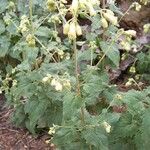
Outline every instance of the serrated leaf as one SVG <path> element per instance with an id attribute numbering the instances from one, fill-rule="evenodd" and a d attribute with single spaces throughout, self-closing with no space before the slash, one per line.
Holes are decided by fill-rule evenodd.
<path id="1" fill-rule="evenodd" d="M 113 43 L 113 44 L 107 42 L 101 41 L 100 44 L 100 46 L 105 55 L 118 67 L 119 66 L 120 58 L 120 53 L 118 49 L 117 44 Z"/>
<path id="2" fill-rule="evenodd" d="M 5 30 L 5 25 L 3 21 L 4 20 L 0 20 L 0 34 L 2 34 Z"/>
<path id="3" fill-rule="evenodd" d="M 8 0 L 0 0 L 0 13 L 4 12 L 6 9 L 8 5 Z"/>
<path id="4" fill-rule="evenodd" d="M 90 146 L 90 145 L 99 150 L 108 150 L 108 144 L 107 137 L 104 133 L 104 130 L 103 129 L 99 127 L 94 127 L 96 128 L 88 128 L 82 131 L 82 138 L 83 138 L 85 139 L 87 144 Z"/>
<path id="5" fill-rule="evenodd" d="M 4 57 L 7 53 L 9 49 L 10 44 L 9 39 L 5 36 L 1 36 L 0 39 L 0 57 Z"/>
<path id="6" fill-rule="evenodd" d="M 64 96 L 63 101 L 63 119 L 67 121 L 67 120 L 71 120 L 70 119 L 75 117 L 76 113 L 77 115 L 78 113 L 79 112 L 81 107 L 83 106 L 83 102 L 84 102 L 81 97 L 78 97 L 73 94 L 75 93 L 68 93 Z"/>
<path id="7" fill-rule="evenodd" d="M 50 35 L 52 35 L 52 32 L 48 27 L 44 26 L 40 26 L 35 33 L 35 35 L 43 37 L 50 38 Z"/>

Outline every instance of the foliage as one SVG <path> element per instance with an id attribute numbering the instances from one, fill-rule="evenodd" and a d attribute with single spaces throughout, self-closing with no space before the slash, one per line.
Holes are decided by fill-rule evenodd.
<path id="1" fill-rule="evenodd" d="M 25 126 L 32 134 L 37 134 L 39 130 L 43 128 L 48 129 L 51 136 L 50 142 L 53 142 L 59 149 L 64 150 L 89 149 L 90 150 L 127 149 L 148 150 L 149 146 L 149 119 L 150 87 L 140 91 L 132 90 L 125 93 L 118 91 L 115 85 L 110 84 L 107 69 L 108 66 L 112 68 L 118 68 L 120 61 L 120 47 L 127 52 L 129 51 L 133 42 L 132 38 L 136 36 L 136 31 L 130 30 L 119 29 L 119 25 L 118 16 L 124 16 L 113 1 L 103 4 L 103 9 L 97 0 L 91 1 L 79 0 L 73 1 L 71 5 L 65 0 L 31 0 L 27 1 L 15 0 L 0 0 L 0 27 L 0 73 L 0 92 L 5 92 L 7 103 L 14 108 L 14 112 L 12 116 L 12 121 L 18 126 Z M 140 58 L 138 64 L 139 72 L 143 73 L 143 66 L 145 67 L 144 71 L 149 69 L 149 57 L 142 53 L 138 57 Z M 114 107 L 122 108 L 121 112 L 115 111 Z M 84 25 L 79 24 L 81 20 L 86 20 Z M 138 5 L 136 2 L 130 9 Z M 145 4 L 148 1 L 141 1 Z"/>
<path id="2" fill-rule="evenodd" d="M 148 48 L 148 52 L 144 53 L 145 52 L 142 52 L 138 54 L 137 55 L 137 61 L 138 59 L 136 67 L 139 74 L 141 74 L 143 79 L 149 81 L 150 83 L 150 80 L 149 75 L 150 71 L 149 67 L 150 69 L 150 55 L 149 46 Z"/>

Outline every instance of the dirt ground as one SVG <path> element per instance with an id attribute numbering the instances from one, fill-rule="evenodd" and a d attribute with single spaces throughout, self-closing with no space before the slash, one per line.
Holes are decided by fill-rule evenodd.
<path id="1" fill-rule="evenodd" d="M 48 138 L 48 135 L 42 135 L 38 137 L 33 137 L 27 130 L 19 128 L 16 128 L 10 121 L 10 117 L 13 110 L 5 106 L 5 103 L 4 96 L 0 95 L 0 150 L 54 150 L 54 148 L 50 146 L 50 145 L 45 142 Z"/>

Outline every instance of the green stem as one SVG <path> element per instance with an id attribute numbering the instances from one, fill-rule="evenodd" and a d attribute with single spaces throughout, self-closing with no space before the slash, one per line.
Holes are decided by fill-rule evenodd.
<path id="1" fill-rule="evenodd" d="M 126 16 L 132 7 L 132 4 L 121 17 L 118 22 L 119 24 L 120 22 L 123 18 L 125 16 Z"/>
<path id="2" fill-rule="evenodd" d="M 76 83 L 76 89 L 77 95 L 80 95 L 79 80 L 79 76 L 78 69 L 78 52 L 76 44 L 76 40 L 77 39 L 73 40 L 73 44 L 74 56 L 75 69 Z"/>
<path id="3" fill-rule="evenodd" d="M 75 65 L 75 69 L 76 83 L 76 90 L 77 96 L 81 96 L 80 85 L 79 77 L 78 66 L 78 52 L 76 44 L 76 39 L 74 39 L 73 42 L 74 58 Z M 84 118 L 84 109 L 85 108 L 81 107 L 81 122 L 84 126 L 84 121 L 85 123 Z"/>
<path id="4" fill-rule="evenodd" d="M 31 25 L 32 35 L 34 31 L 32 17 L 33 19 L 33 0 L 29 0 L 29 14 Z"/>

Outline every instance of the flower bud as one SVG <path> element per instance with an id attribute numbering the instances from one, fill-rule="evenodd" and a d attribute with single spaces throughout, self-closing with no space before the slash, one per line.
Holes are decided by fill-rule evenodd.
<path id="1" fill-rule="evenodd" d="M 55 1 L 53 0 L 47 0 L 47 9 L 50 11 L 54 11 L 56 8 Z"/>
<path id="2" fill-rule="evenodd" d="M 129 72 L 132 73 L 136 73 L 136 71 L 135 67 L 132 66 L 132 68 L 131 66 Z"/>
<path id="3" fill-rule="evenodd" d="M 117 25 L 118 23 L 118 18 L 109 13 L 103 13 L 104 17 L 111 23 L 114 25 Z"/>
<path id="4" fill-rule="evenodd" d="M 118 94 L 116 94 L 116 98 L 119 100 L 122 100 L 122 95 Z"/>
<path id="5" fill-rule="evenodd" d="M 90 16 L 95 16 L 96 14 L 96 12 L 91 4 L 89 3 L 88 5 Z"/>
<path id="6" fill-rule="evenodd" d="M 33 35 L 29 34 L 28 34 L 26 38 L 26 41 L 30 47 L 34 47 L 35 45 L 35 40 Z"/>
<path id="7" fill-rule="evenodd" d="M 103 28 L 107 28 L 108 27 L 108 23 L 106 19 L 104 18 L 101 19 L 101 24 Z"/>
<path id="8" fill-rule="evenodd" d="M 126 50 L 126 51 L 130 51 L 131 50 L 131 46 L 129 42 L 123 41 L 121 43 L 122 48 Z"/>
<path id="9" fill-rule="evenodd" d="M 108 9 L 107 8 L 106 13 L 107 13 L 113 16 L 114 16 L 114 12 Z"/>
<path id="10" fill-rule="evenodd" d="M 76 32 L 78 36 L 81 36 L 82 34 L 82 30 L 79 24 L 77 24 L 76 27 Z"/>
<path id="11" fill-rule="evenodd" d="M 135 37 L 136 35 L 136 31 L 134 30 L 128 30 L 124 32 L 126 35 Z"/>
<path id="12" fill-rule="evenodd" d="M 68 24 L 70 23 L 66 23 L 63 27 L 63 32 L 66 36 L 68 34 L 70 25 Z"/>
<path id="13" fill-rule="evenodd" d="M 141 9 L 141 5 L 138 3 L 135 4 L 135 9 L 136 11 L 140 11 Z"/>
<path id="14" fill-rule="evenodd" d="M 79 3 L 79 1 L 77 0 L 73 0 L 72 3 L 71 7 L 72 13 L 75 13 L 76 14 L 78 9 Z"/>
<path id="15" fill-rule="evenodd" d="M 55 90 L 58 91 L 62 91 L 63 88 L 61 83 L 57 82 L 57 84 L 55 86 Z"/>
<path id="16" fill-rule="evenodd" d="M 81 9 L 85 9 L 86 7 L 86 0 L 79 0 L 79 5 Z"/>
<path id="17" fill-rule="evenodd" d="M 51 82 L 51 86 L 54 86 L 56 91 L 62 91 L 63 87 L 61 83 L 57 80 L 54 78 L 53 78 Z"/>
<path id="18" fill-rule="evenodd" d="M 46 83 L 49 79 L 49 77 L 44 77 L 42 80 L 43 83 Z"/>
<path id="19" fill-rule="evenodd" d="M 70 25 L 68 35 L 69 39 L 73 40 L 76 39 L 76 27 L 74 22 L 70 23 Z"/>
<path id="20" fill-rule="evenodd" d="M 148 33 L 150 30 L 150 23 L 146 24 L 143 26 L 144 30 L 144 33 Z"/>
<path id="21" fill-rule="evenodd" d="M 70 80 L 66 80 L 63 82 L 63 86 L 69 89 L 71 89 L 71 87 Z"/>
<path id="22" fill-rule="evenodd" d="M 103 124 L 102 124 L 105 129 L 107 133 L 110 133 L 111 129 L 111 125 L 110 125 L 105 121 L 104 120 Z"/>
<path id="23" fill-rule="evenodd" d="M 55 86 L 57 81 L 56 80 L 54 77 L 51 82 L 51 86 Z"/>
<path id="24" fill-rule="evenodd" d="M 91 2 L 87 2 L 86 5 L 89 11 L 90 15 L 91 16 L 95 16 L 96 15 L 96 11 L 95 11 Z"/>

